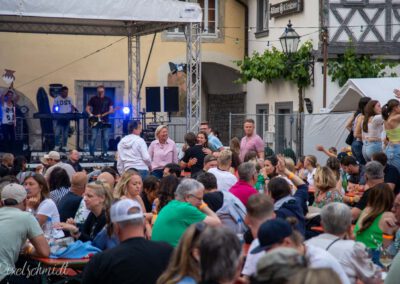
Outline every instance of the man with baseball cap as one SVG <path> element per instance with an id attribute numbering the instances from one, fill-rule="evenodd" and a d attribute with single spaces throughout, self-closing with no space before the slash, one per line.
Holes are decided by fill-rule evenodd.
<path id="1" fill-rule="evenodd" d="M 1 193 L 1 200 L 2 206 L 0 209 L 0 228 L 4 228 L 0 232 L 0 261 L 0 283 L 23 283 L 17 281 L 22 281 L 26 280 L 23 275 L 14 274 L 15 264 L 19 256 L 21 250 L 28 238 L 32 246 L 26 246 L 24 250 L 26 254 L 33 254 L 42 257 L 48 257 L 50 252 L 49 247 L 38 222 L 31 213 L 25 212 L 26 206 L 26 201 L 27 193 L 23 186 L 16 183 L 10 183 L 4 187 Z"/>
<path id="2" fill-rule="evenodd" d="M 51 172 L 55 169 L 53 168 L 59 167 L 64 169 L 67 173 L 71 181 L 72 176 L 76 173 L 76 172 L 73 167 L 69 164 L 61 162 L 61 158 L 59 152 L 55 151 L 50 151 L 47 155 L 47 161 L 50 167 L 49 167 L 45 173 L 45 177 L 48 182 Z"/>
<path id="3" fill-rule="evenodd" d="M 330 268 L 337 273 L 343 284 L 349 284 L 350 282 L 342 267 L 339 263 L 330 253 L 323 249 L 303 243 L 303 237 L 299 232 L 292 229 L 292 225 L 287 221 L 280 218 L 269 220 L 261 225 L 258 232 L 259 246 L 250 251 L 251 254 L 258 253 L 262 251 L 267 251 L 284 248 L 291 248 L 295 249 L 306 258 L 309 263 L 310 268 Z"/>
<path id="4" fill-rule="evenodd" d="M 110 212 L 110 217 L 112 224 L 114 233 L 118 238 L 121 243 L 117 246 L 94 256 L 86 266 L 83 275 L 83 283 L 155 283 L 160 275 L 166 268 L 173 249 L 168 244 L 146 240 L 144 232 L 145 228 L 144 217 L 140 204 L 136 201 L 129 199 L 123 199 L 112 205 Z"/>

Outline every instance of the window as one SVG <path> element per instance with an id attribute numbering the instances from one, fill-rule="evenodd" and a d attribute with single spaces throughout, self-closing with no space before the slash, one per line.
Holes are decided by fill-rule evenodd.
<path id="1" fill-rule="evenodd" d="M 269 5 L 268 0 L 257 0 L 257 25 L 256 36 L 262 37 L 264 36 L 268 36 L 269 9 Z"/>
<path id="2" fill-rule="evenodd" d="M 203 15 L 203 24 L 202 22 L 203 30 L 203 35 L 217 36 L 218 20 L 218 11 L 219 13 L 218 4 L 218 0 L 198 0 L 194 1 L 188 0 L 179 0 L 182 1 L 199 3 L 202 9 Z M 184 31 L 184 26 L 182 26 L 178 28 L 173 28 L 168 30 L 169 35 L 170 34 L 182 34 Z"/>

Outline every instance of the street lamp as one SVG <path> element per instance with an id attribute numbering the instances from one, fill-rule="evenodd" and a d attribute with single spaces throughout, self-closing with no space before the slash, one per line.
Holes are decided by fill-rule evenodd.
<path id="1" fill-rule="evenodd" d="M 299 35 L 292 27 L 291 21 L 289 19 L 289 22 L 284 32 L 279 39 L 282 46 L 282 49 L 284 53 L 289 55 L 290 54 L 297 52 L 298 45 L 300 41 L 300 37 Z"/>

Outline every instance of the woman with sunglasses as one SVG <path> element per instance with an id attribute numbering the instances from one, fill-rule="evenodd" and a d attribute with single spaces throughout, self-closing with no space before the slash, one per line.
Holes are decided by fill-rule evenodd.
<path id="1" fill-rule="evenodd" d="M 86 220 L 81 229 L 77 227 L 75 223 L 72 218 L 67 220 L 67 222 L 58 224 L 58 227 L 62 229 L 70 232 L 71 236 L 82 241 L 93 241 L 96 236 L 103 228 L 106 224 L 107 213 L 110 209 L 112 200 L 112 198 L 108 184 L 101 181 L 94 181 L 96 182 L 89 183 L 86 187 L 84 195 L 84 201 L 86 205 L 90 212 Z"/>

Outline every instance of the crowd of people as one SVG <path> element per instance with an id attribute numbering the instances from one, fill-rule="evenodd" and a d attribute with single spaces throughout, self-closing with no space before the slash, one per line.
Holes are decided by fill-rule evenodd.
<path id="1" fill-rule="evenodd" d="M 255 122 L 247 118 L 243 126 L 245 136 L 241 140 L 233 137 L 228 148 L 224 147 L 207 122 L 202 123 L 198 133 L 187 133 L 181 155 L 168 133 L 168 126 L 162 125 L 155 130 L 156 139 L 148 147 L 140 135 L 142 128 L 140 121 L 132 121 L 129 125 L 129 134 L 119 142 L 115 165 L 87 173 L 79 163 L 79 152 L 72 150 L 64 163 L 57 151 L 51 151 L 40 160 L 42 164 L 32 171 L 27 169 L 25 157 L 15 157 L 9 153 L 3 154 L 0 169 L 1 208 L 0 215 L 0 264 L 0 283 L 29 283 L 35 280 L 13 273 L 20 263 L 18 259 L 34 256 L 49 257 L 50 249 L 43 230 L 50 219 L 56 238 L 71 237 L 77 241 L 88 242 L 102 251 L 92 256 L 80 275 L 82 283 L 341 283 L 384 283 L 397 283 L 400 271 L 400 232 L 399 228 L 400 212 L 400 152 L 397 148 L 400 142 L 400 103 L 394 98 L 381 108 L 379 102 L 362 98 L 358 110 L 349 124 L 351 149 L 343 149 L 338 154 L 334 146 L 328 149 L 318 144 L 315 149 L 326 154 L 328 158 L 325 165 L 320 165 L 314 155 L 297 157 L 292 150 L 279 154 L 265 155 L 264 141 L 255 133 Z"/>

